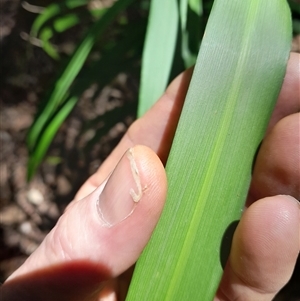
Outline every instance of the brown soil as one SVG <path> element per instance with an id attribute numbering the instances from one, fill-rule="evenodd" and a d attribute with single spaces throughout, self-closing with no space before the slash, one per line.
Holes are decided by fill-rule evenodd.
<path id="1" fill-rule="evenodd" d="M 56 63 L 46 55 L 41 48 L 30 45 L 26 39 L 34 16 L 23 8 L 19 0 L 1 0 L 1 91 L 0 102 L 1 106 L 0 119 L 0 213 L 1 217 L 0 240 L 1 247 L 0 254 L 0 282 L 4 281 L 37 247 L 56 222 L 81 185 L 100 165 L 115 146 L 130 124 L 134 119 L 138 85 L 137 81 L 127 74 L 119 74 L 111 84 L 99 92 L 94 84 L 86 90 L 76 107 L 60 129 L 53 142 L 43 163 L 29 184 L 26 180 L 28 153 L 26 146 L 26 137 L 28 129 L 31 125 L 40 100 L 46 89 L 49 81 L 55 72 Z M 105 125 L 102 116 L 111 111 L 115 112 L 114 120 L 109 120 L 110 126 Z M 52 1 L 35 1 L 39 6 L 48 4 Z M 101 129 L 105 131 L 98 140 L 95 133 Z M 125 105 L 131 107 L 126 114 L 121 110 Z M 72 40 L 69 35 L 69 48 Z M 96 141 L 91 143 L 92 138 Z M 66 46 L 61 44 L 61 48 Z"/>

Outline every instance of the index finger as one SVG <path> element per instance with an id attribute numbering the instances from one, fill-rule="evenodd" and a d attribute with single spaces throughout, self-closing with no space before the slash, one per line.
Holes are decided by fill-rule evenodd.
<path id="1" fill-rule="evenodd" d="M 194 69 L 190 68 L 175 78 L 161 97 L 147 113 L 132 124 L 119 143 L 116 147 L 95 173 L 86 181 L 75 196 L 75 200 L 83 198 L 97 188 L 106 178 L 110 174 L 125 152 L 128 149 L 138 144 L 150 147 L 159 157 L 163 164 L 166 162 L 172 142 L 179 118 L 185 97 L 193 71 Z"/>
<path id="2" fill-rule="evenodd" d="M 299 111 L 300 109 L 300 53 L 291 53 L 290 56 L 284 81 L 279 95 L 278 100 L 271 118 L 268 128 L 268 133 L 278 121 L 286 116 L 290 115 Z"/>
<path id="3" fill-rule="evenodd" d="M 84 184 L 78 192 L 74 199 L 81 199 L 98 187 L 112 171 L 120 159 L 127 149 L 135 145 L 140 144 L 150 147 L 153 151 L 157 153 L 164 165 L 167 159 L 186 94 L 192 74 L 193 69 L 189 69 L 177 77 L 170 85 L 162 96 L 146 114 L 132 124 L 118 145 L 97 171 Z M 271 119 L 268 130 L 274 126 L 278 120 L 288 115 L 299 111 L 300 107 L 299 79 L 300 75 L 300 55 L 296 53 L 291 53 L 284 82 L 279 96 L 278 101 Z"/>

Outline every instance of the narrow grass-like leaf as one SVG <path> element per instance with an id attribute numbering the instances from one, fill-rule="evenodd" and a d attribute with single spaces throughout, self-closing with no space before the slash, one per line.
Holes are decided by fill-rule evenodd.
<path id="1" fill-rule="evenodd" d="M 45 24 L 47 22 L 54 17 L 60 14 L 66 9 L 73 9 L 80 6 L 87 4 L 88 0 L 65 0 L 65 1 L 58 3 L 54 3 L 48 6 L 43 12 L 35 21 L 32 26 L 31 31 L 31 36 L 36 37 L 37 37 L 39 31 Z"/>
<path id="2" fill-rule="evenodd" d="M 141 55 L 143 38 L 145 31 L 145 22 L 141 22 L 137 25 L 127 25 L 128 29 L 124 29 L 124 38 L 119 41 L 113 48 L 106 52 L 104 52 L 102 58 L 92 64 L 92 66 L 81 72 L 75 83 L 71 88 L 63 106 L 56 110 L 54 115 L 54 119 L 49 121 L 47 125 L 44 128 L 41 136 L 36 145 L 30 154 L 27 170 L 28 176 L 28 180 L 30 180 L 36 169 L 43 159 L 54 136 L 66 117 L 67 117 L 77 102 L 81 94 L 94 83 L 97 83 L 98 89 L 102 89 L 106 85 L 113 80 L 113 78 L 121 71 L 132 70 L 134 65 L 133 61 Z M 116 123 L 116 118 L 120 118 L 120 113 L 118 109 L 113 117 L 109 114 L 104 116 L 100 116 L 94 121 L 99 124 L 100 120 L 106 124 L 102 129 L 98 131 L 94 138 L 87 145 L 87 149 L 93 145 L 105 133 L 109 130 L 113 123 Z M 132 106 L 127 106 L 121 110 L 124 114 L 128 107 L 133 111 Z M 90 123 L 90 127 L 94 126 Z"/>
<path id="3" fill-rule="evenodd" d="M 83 10 L 81 14 L 69 13 L 60 17 L 56 17 L 51 25 L 52 26 L 45 26 L 40 30 L 40 34 L 38 36 L 42 42 L 42 46 L 45 52 L 54 59 L 59 59 L 60 57 L 59 53 L 56 51 L 55 47 L 51 44 L 50 39 L 58 33 L 61 33 L 78 24 L 82 22 L 82 18 L 87 16 L 91 17 L 91 14 L 95 19 L 95 17 L 99 19 L 100 15 L 101 16 L 105 13 L 107 9 L 98 9 L 93 13 L 89 14 Z"/>
<path id="4" fill-rule="evenodd" d="M 43 135 L 40 140 L 32 155 L 30 156 L 28 164 L 27 175 L 27 180 L 31 179 L 37 167 L 40 163 L 45 154 L 45 153 L 54 137 L 58 129 L 77 103 L 77 99 L 74 95 L 69 101 L 65 103 L 59 111 L 43 133 Z"/>
<path id="5" fill-rule="evenodd" d="M 291 37 L 291 22 L 289 8 L 285 0 L 230 0 L 215 0 L 202 43 L 193 75 L 167 164 L 167 170 L 169 189 L 166 205 L 161 218 L 148 245 L 137 264 L 126 301 L 152 300 L 151 301 L 213 300 L 223 271 L 220 258 L 222 254 L 222 239 L 227 230 L 240 216 L 246 197 L 250 181 L 253 158 L 262 139 L 281 87 L 289 54 Z"/>
<path id="6" fill-rule="evenodd" d="M 188 68 L 195 64 L 200 44 L 204 30 L 203 10 L 202 1 L 186 0 L 181 0 L 180 3 L 181 42 L 181 50 L 182 58 L 184 62 L 186 68 Z"/>
<path id="7" fill-rule="evenodd" d="M 95 34 L 94 30 L 90 30 L 88 34 L 79 46 L 75 52 L 66 68 L 60 77 L 56 82 L 55 86 L 52 92 L 42 113 L 40 114 L 31 128 L 28 135 L 27 143 L 30 149 L 32 149 L 36 143 L 38 138 L 47 122 L 51 117 L 57 108 L 63 101 L 70 86 L 73 81 L 82 67 L 94 43 L 95 39 Z"/>
<path id="8" fill-rule="evenodd" d="M 202 0 L 188 0 L 189 5 L 192 11 L 194 11 L 195 14 L 199 15 L 199 16 L 203 14 L 203 5 Z"/>
<path id="9" fill-rule="evenodd" d="M 48 28 L 45 28 L 41 31 L 40 38 L 42 41 L 42 47 L 45 52 L 51 57 L 56 60 L 58 60 L 60 57 L 57 51 L 53 45 L 51 44 L 50 40 L 53 36 L 53 32 L 51 28 L 47 27 Z"/>
<path id="10" fill-rule="evenodd" d="M 181 47 L 182 57 L 185 64 L 185 67 L 189 67 L 187 66 L 190 65 L 191 57 L 190 51 L 188 45 L 188 37 L 189 39 L 187 28 L 187 18 L 188 10 L 189 0 L 180 0 L 180 14 L 181 34 L 181 39 L 182 39 L 181 43 Z"/>
<path id="11" fill-rule="evenodd" d="M 31 128 L 28 135 L 27 144 L 30 150 L 33 150 L 44 127 L 51 118 L 58 106 L 61 105 L 66 96 L 70 86 L 81 69 L 97 38 L 120 11 L 124 10 L 133 0 L 120 0 L 115 3 L 102 17 L 99 21 L 94 24 L 90 29 L 72 56 L 67 66 L 57 80 L 54 88 L 48 99 L 44 100 L 46 104 L 42 111 L 37 118 Z"/>
<path id="12" fill-rule="evenodd" d="M 39 36 L 42 41 L 42 46 L 44 50 L 48 55 L 54 59 L 58 60 L 61 57 L 55 48 L 51 43 L 50 40 L 55 34 L 63 32 L 72 27 L 80 22 L 80 19 L 78 15 L 74 14 L 69 14 L 64 16 L 53 21 L 53 28 L 51 27 L 46 27 L 42 29 L 39 35 Z"/>
<path id="13" fill-rule="evenodd" d="M 140 91 L 139 97 L 138 116 L 143 115 L 161 95 L 165 89 L 168 83 L 171 71 L 176 44 L 178 29 L 179 12 L 177 1 L 171 0 L 162 1 L 160 0 L 152 0 L 150 8 L 149 19 L 147 30 L 145 43 L 142 60 L 142 67 Z"/>
<path id="14" fill-rule="evenodd" d="M 74 14 L 69 14 L 62 17 L 63 18 L 58 18 L 58 19 L 54 21 L 53 26 L 56 32 L 63 32 L 68 29 L 72 27 L 80 22 L 80 19 L 78 15 Z"/>

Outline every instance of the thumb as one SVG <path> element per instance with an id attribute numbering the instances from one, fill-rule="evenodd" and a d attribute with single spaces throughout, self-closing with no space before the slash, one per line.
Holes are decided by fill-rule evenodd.
<path id="1" fill-rule="evenodd" d="M 2 287 L 3 300 L 14 300 L 12 296 L 18 291 L 18 298 L 26 294 L 30 300 L 40 300 L 32 297 L 39 295 L 42 300 L 86 300 L 87 296 L 95 295 L 100 289 L 99 282 L 118 276 L 134 264 L 151 236 L 162 210 L 166 194 L 167 186 L 165 172 L 162 164 L 154 152 L 145 146 L 136 146 L 126 152 L 109 178 L 93 192 L 83 199 L 72 203 L 40 246 L 28 259 L 5 283 Z M 45 291 L 47 295 L 41 296 Z M 46 281 L 48 275 L 50 281 Z"/>

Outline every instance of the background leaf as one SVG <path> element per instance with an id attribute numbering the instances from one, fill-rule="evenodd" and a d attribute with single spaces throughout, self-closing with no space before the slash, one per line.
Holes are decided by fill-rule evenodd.
<path id="1" fill-rule="evenodd" d="M 156 0 L 152 0 L 151 3 L 149 18 L 143 55 L 142 60 L 141 80 L 140 89 L 138 111 L 138 116 L 143 115 L 163 93 L 169 81 L 175 50 L 178 31 L 178 22 L 179 18 L 177 1 L 169 0 L 164 1 Z"/>
<path id="2" fill-rule="evenodd" d="M 42 107 L 29 131 L 28 135 L 27 144 L 31 154 L 28 167 L 28 179 L 30 179 L 42 158 L 42 154 L 45 154 L 46 149 L 49 145 L 53 137 L 54 129 L 58 129 L 58 123 L 63 121 L 62 116 L 67 116 L 66 112 L 70 112 L 70 108 L 73 108 L 78 98 L 71 98 L 68 100 L 71 104 L 64 103 L 68 96 L 70 87 L 76 77 L 83 66 L 96 40 L 106 27 L 114 20 L 115 16 L 126 8 L 134 0 L 123 0 L 117 2 L 103 15 L 101 19 L 94 24 L 90 29 L 71 57 L 67 65 L 55 82 L 53 90 L 44 101 L 44 106 Z M 67 108 L 69 108 L 60 113 L 57 111 L 60 106 Z M 53 117 L 55 126 L 49 125 L 50 128 L 46 127 L 50 124 Z M 47 137 L 50 139 L 48 143 L 45 143 Z M 57 113 L 60 117 L 56 117 Z M 36 161 L 33 165 L 34 159 Z"/>

